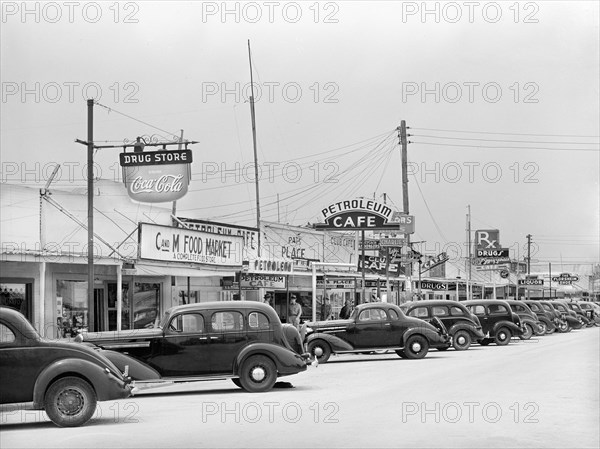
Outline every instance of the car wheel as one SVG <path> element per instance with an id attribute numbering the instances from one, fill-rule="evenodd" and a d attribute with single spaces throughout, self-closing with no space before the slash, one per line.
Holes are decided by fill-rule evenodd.
<path id="1" fill-rule="evenodd" d="M 556 330 L 558 328 L 554 327 L 548 327 L 548 325 L 546 325 L 546 335 L 548 335 L 553 334 Z"/>
<path id="2" fill-rule="evenodd" d="M 318 363 L 325 363 L 329 360 L 331 353 L 331 349 L 329 345 L 325 342 L 321 340 L 315 340 L 308 344 L 308 350 L 311 355 L 317 359 Z"/>
<path id="3" fill-rule="evenodd" d="M 256 355 L 248 358 L 243 364 L 239 374 L 240 374 L 239 380 L 243 389 L 249 392 L 262 392 L 269 391 L 273 386 L 277 379 L 277 372 L 275 364 L 268 357 L 260 355 Z"/>
<path id="4" fill-rule="evenodd" d="M 526 323 L 525 324 L 524 326 L 525 330 L 522 335 L 521 335 L 518 337 L 522 340 L 528 340 L 533 336 L 534 332 L 533 328 L 530 324 Z"/>
<path id="5" fill-rule="evenodd" d="M 545 323 L 541 322 L 538 324 L 538 328 L 536 332 L 535 330 L 535 334 L 539 336 L 547 333 L 547 327 Z"/>
<path id="6" fill-rule="evenodd" d="M 470 347 L 471 341 L 470 335 L 467 331 L 463 330 L 459 330 L 454 334 L 453 339 L 453 347 L 458 351 L 466 350 Z"/>
<path id="7" fill-rule="evenodd" d="M 231 379 L 232 381 L 237 387 L 242 388 L 243 388 L 243 387 L 239 378 L 233 378 Z"/>
<path id="8" fill-rule="evenodd" d="M 47 390 L 44 398 L 45 404 L 45 410 L 50 419 L 59 427 L 74 427 L 82 425 L 90 419 L 95 411 L 97 402 L 97 396 L 92 386 L 86 381 L 77 377 L 64 377 L 54 382 Z"/>
<path id="9" fill-rule="evenodd" d="M 562 333 L 565 333 L 570 331 L 571 329 L 571 327 L 569 323 L 565 321 L 563 322 L 561 322 L 557 327 L 558 331 Z"/>
<path id="10" fill-rule="evenodd" d="M 502 327 L 496 332 L 494 340 L 497 345 L 501 346 L 509 344 L 510 341 L 512 337 L 511 331 L 508 328 Z"/>
<path id="11" fill-rule="evenodd" d="M 429 344 L 426 338 L 420 335 L 413 335 L 408 338 L 404 349 L 404 353 L 408 359 L 421 359 L 425 357 L 427 353 L 429 348 Z"/>

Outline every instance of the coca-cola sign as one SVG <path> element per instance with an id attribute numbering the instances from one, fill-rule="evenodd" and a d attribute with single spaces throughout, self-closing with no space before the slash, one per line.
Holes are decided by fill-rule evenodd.
<path id="1" fill-rule="evenodd" d="M 136 201 L 152 203 L 176 201 L 187 193 L 190 179 L 190 165 L 192 161 L 192 154 L 190 150 L 163 150 L 161 151 L 146 151 L 134 153 L 121 153 L 120 158 L 120 163 L 123 168 L 123 178 L 130 197 Z"/>

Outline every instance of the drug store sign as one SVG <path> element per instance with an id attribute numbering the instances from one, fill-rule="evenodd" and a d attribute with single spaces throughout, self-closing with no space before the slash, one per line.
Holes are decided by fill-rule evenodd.
<path id="1" fill-rule="evenodd" d="M 124 153 L 120 153 L 120 164 L 123 169 L 123 177 L 129 196 L 136 201 L 151 203 L 167 202 L 174 201 L 182 197 L 187 193 L 190 180 L 190 167 L 192 160 L 192 150 L 162 150 L 160 151 L 148 151 Z"/>

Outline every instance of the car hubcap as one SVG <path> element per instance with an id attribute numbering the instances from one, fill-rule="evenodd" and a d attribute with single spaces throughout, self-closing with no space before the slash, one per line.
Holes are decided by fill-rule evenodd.
<path id="1" fill-rule="evenodd" d="M 466 337 L 460 336 L 457 340 L 458 344 L 460 345 L 464 345 L 466 341 L 465 338 Z"/>
<path id="2" fill-rule="evenodd" d="M 251 376 L 252 380 L 256 382 L 260 382 L 264 380 L 266 376 L 266 372 L 263 367 L 259 366 L 257 366 L 251 369 Z"/>
<path id="3" fill-rule="evenodd" d="M 506 339 L 506 334 L 504 333 L 500 333 L 499 335 L 499 339 L 502 341 Z"/>
<path id="4" fill-rule="evenodd" d="M 323 349 L 320 347 L 315 347 L 314 350 L 314 355 L 317 357 L 321 357 L 323 354 Z"/>
<path id="5" fill-rule="evenodd" d="M 57 399 L 57 407 L 61 414 L 70 416 L 74 415 L 78 413 L 82 410 L 84 403 L 84 398 L 82 394 L 78 391 L 73 389 L 68 389 L 61 392 Z"/>
<path id="6" fill-rule="evenodd" d="M 421 351 L 421 344 L 417 342 L 415 342 L 411 347 L 413 352 L 417 353 Z"/>

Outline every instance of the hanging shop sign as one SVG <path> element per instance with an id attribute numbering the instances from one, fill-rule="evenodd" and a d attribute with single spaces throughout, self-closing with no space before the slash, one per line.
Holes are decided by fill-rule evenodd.
<path id="1" fill-rule="evenodd" d="M 553 276 L 552 279 L 553 282 L 556 282 L 560 285 L 570 285 L 574 282 L 578 282 L 580 278 L 576 275 L 572 275 L 568 273 L 563 273 L 558 276 Z"/>
<path id="2" fill-rule="evenodd" d="M 174 201 L 182 197 L 187 193 L 190 180 L 190 168 L 192 161 L 192 151 L 187 150 L 167 150 L 120 153 L 120 164 L 123 170 L 123 177 L 129 196 L 136 201 L 151 203 L 167 202 Z"/>
<path id="3" fill-rule="evenodd" d="M 434 257 L 428 257 L 421 265 L 421 274 L 435 267 L 444 263 L 449 260 L 449 256 L 444 252 L 443 252 Z"/>
<path id="4" fill-rule="evenodd" d="M 389 206 L 372 200 L 361 198 L 362 199 L 347 200 L 334 203 L 322 209 L 321 212 L 325 223 L 318 223 L 313 226 L 317 229 L 344 230 L 393 230 L 398 232 L 409 233 L 414 232 L 414 216 L 405 215 L 398 217 L 393 220 L 394 212 Z"/>
<path id="5" fill-rule="evenodd" d="M 366 256 L 359 255 L 358 260 L 358 271 L 362 272 L 364 268 L 365 272 L 376 274 L 386 275 L 386 257 L 372 256 L 364 255 Z M 402 274 L 401 268 L 399 264 L 389 262 L 388 269 L 387 273 L 391 276 L 398 276 Z"/>
<path id="6" fill-rule="evenodd" d="M 356 283 L 354 278 L 350 278 L 346 279 L 342 278 L 326 278 L 326 285 L 323 277 L 318 276 L 316 281 L 317 283 L 317 288 L 338 289 L 351 289 L 355 288 Z"/>
<path id="7" fill-rule="evenodd" d="M 139 258 L 171 262 L 177 262 L 237 267 L 242 267 L 242 237 L 234 236 L 219 235 L 180 228 L 144 223 L 139 224 Z"/>
<path id="8" fill-rule="evenodd" d="M 253 273 L 242 273 L 240 277 L 240 285 L 242 289 L 256 289 L 260 288 L 279 289 L 286 289 L 287 285 L 286 281 L 287 277 L 284 275 L 277 275 Z"/>

